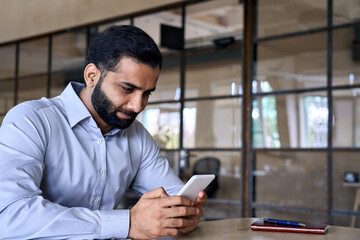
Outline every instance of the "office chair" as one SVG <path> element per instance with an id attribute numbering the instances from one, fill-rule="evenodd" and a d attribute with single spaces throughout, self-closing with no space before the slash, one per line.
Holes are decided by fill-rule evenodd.
<path id="1" fill-rule="evenodd" d="M 214 174 L 215 178 L 205 190 L 206 193 L 208 197 L 209 198 L 213 197 L 219 187 L 218 181 L 218 177 L 220 169 L 220 160 L 214 157 L 205 157 L 198 159 L 195 163 L 193 169 L 193 173 L 194 175 L 199 174 Z"/>

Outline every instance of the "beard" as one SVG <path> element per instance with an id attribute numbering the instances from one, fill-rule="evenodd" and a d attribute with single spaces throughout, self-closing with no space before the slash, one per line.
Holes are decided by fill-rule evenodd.
<path id="1" fill-rule="evenodd" d="M 138 114 L 138 113 L 124 109 L 121 107 L 115 107 L 114 105 L 106 95 L 101 88 L 102 79 L 100 79 L 98 83 L 97 83 L 91 96 L 91 101 L 94 108 L 97 113 L 103 121 L 113 128 L 125 129 L 129 127 L 133 122 Z M 120 118 L 116 115 L 117 111 L 127 115 L 133 117 L 129 119 L 124 119 Z"/>

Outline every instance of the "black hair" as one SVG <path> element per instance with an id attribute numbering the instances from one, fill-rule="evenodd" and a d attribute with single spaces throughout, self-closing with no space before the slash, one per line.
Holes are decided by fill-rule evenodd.
<path id="1" fill-rule="evenodd" d="M 145 64 L 153 68 L 157 66 L 161 69 L 162 59 L 162 55 L 153 39 L 146 33 L 142 30 L 134 26 L 128 25 L 124 25 L 122 26 L 113 26 L 95 36 L 90 43 L 88 51 L 87 64 L 92 63 L 96 65 L 103 74 L 105 74 L 109 71 L 115 71 L 118 63 L 122 57 L 130 57 L 141 63 Z"/>

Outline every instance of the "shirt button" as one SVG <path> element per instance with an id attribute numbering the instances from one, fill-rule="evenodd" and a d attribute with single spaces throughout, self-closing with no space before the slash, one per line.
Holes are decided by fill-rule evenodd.
<path id="1" fill-rule="evenodd" d="M 102 169 L 99 171 L 101 174 L 104 174 L 105 171 Z"/>
<path id="2" fill-rule="evenodd" d="M 97 141 L 98 144 L 101 144 L 102 142 L 101 138 L 100 140 L 99 138 Z"/>
<path id="3" fill-rule="evenodd" d="M 93 201 L 95 204 L 98 204 L 99 201 L 96 199 Z"/>

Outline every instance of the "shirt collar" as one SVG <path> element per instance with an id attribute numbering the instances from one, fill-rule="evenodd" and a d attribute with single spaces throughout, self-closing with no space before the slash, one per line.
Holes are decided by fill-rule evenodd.
<path id="1" fill-rule="evenodd" d="M 73 127 L 78 123 L 86 118 L 91 117 L 91 115 L 89 111 L 81 100 L 79 96 L 78 95 L 80 92 L 85 86 L 84 84 L 75 82 L 70 82 L 64 90 L 61 95 L 61 98 L 65 108 L 69 122 L 71 127 Z"/>
<path id="2" fill-rule="evenodd" d="M 90 124 L 94 124 L 94 127 L 98 127 L 96 123 L 93 119 L 89 111 L 84 104 L 78 95 L 79 95 L 80 91 L 85 87 L 85 84 L 80 83 L 76 82 L 70 82 L 64 90 L 61 95 L 61 98 L 64 105 L 71 128 L 72 128 L 81 121 L 87 118 L 91 118 Z M 118 133 L 119 131 L 121 135 L 125 131 L 117 128 L 114 128 L 104 135 L 114 135 Z"/>

